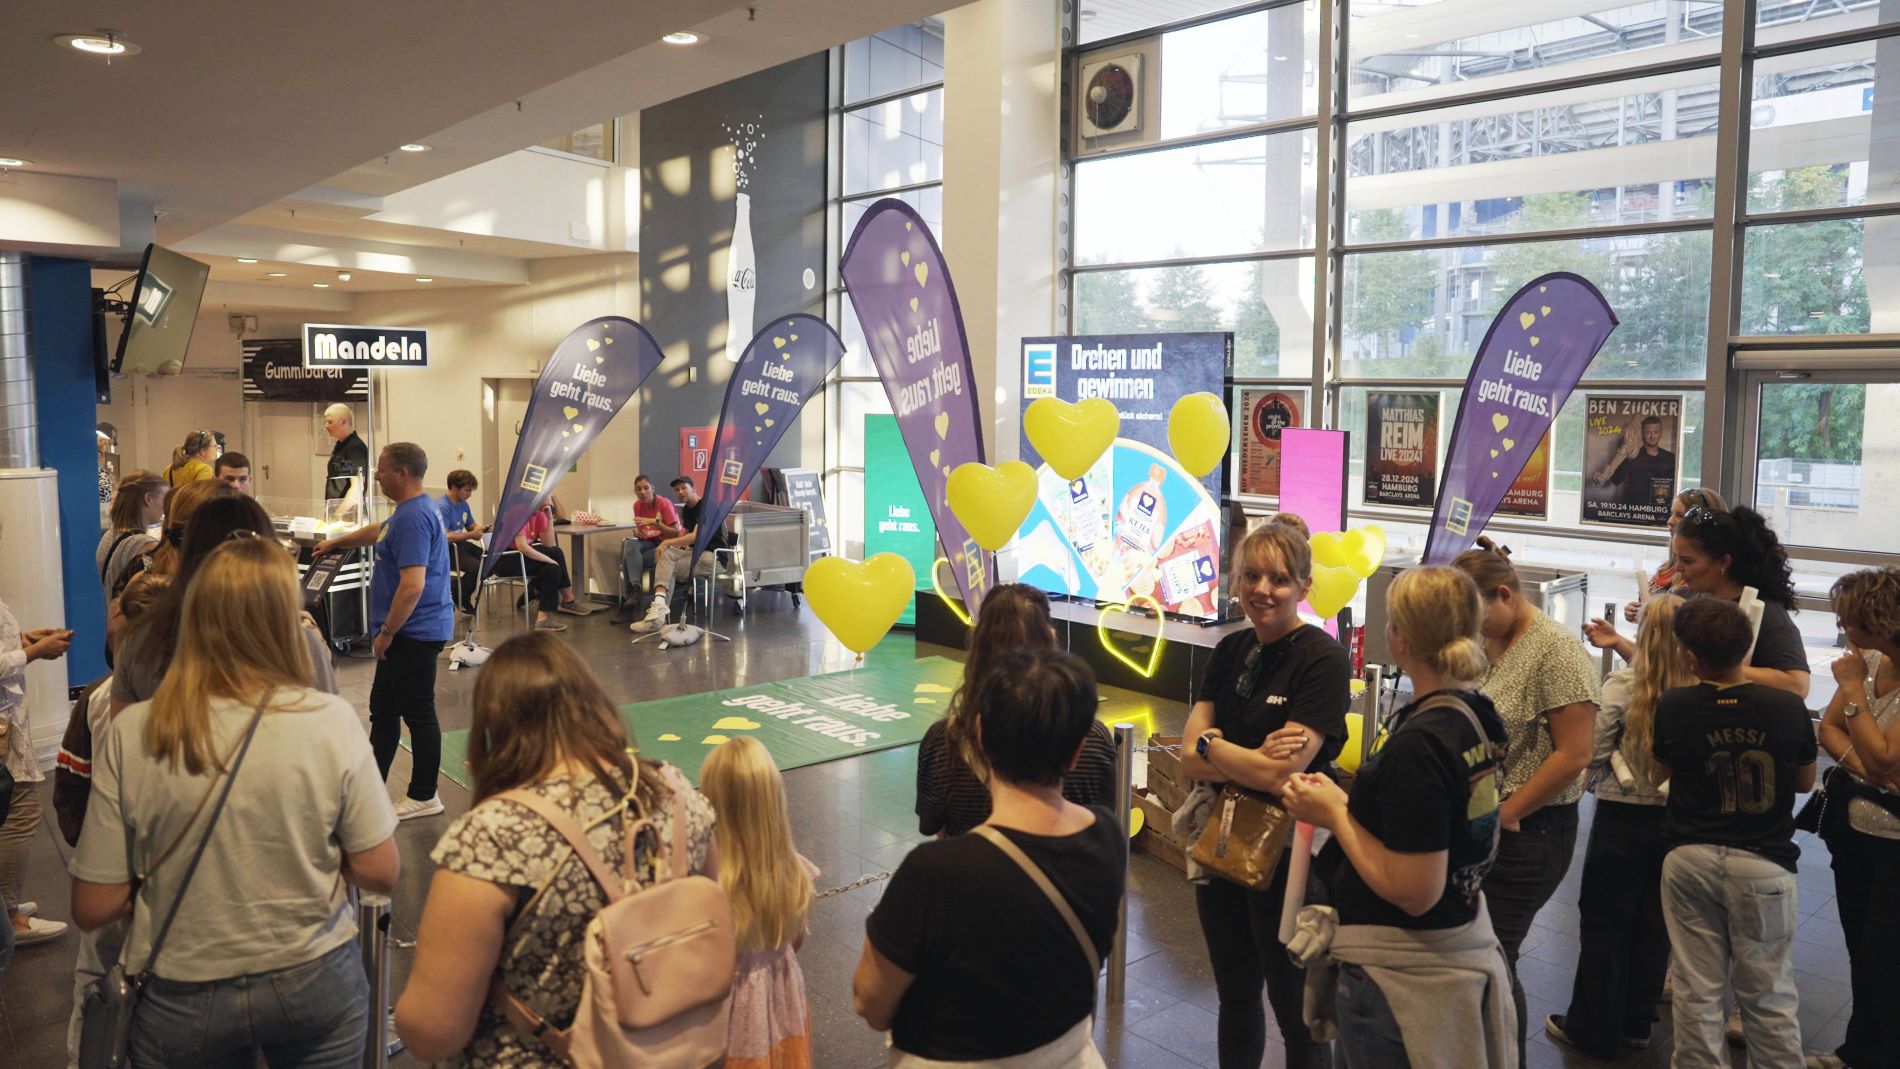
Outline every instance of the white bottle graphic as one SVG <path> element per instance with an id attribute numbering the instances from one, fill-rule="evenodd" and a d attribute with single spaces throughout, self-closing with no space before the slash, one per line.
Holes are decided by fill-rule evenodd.
<path id="1" fill-rule="evenodd" d="M 736 364 L 754 335 L 754 311 L 757 282 L 757 274 L 752 232 L 749 187 L 758 148 L 763 138 L 762 124 L 756 121 L 726 124 L 725 128 L 733 147 L 733 162 L 736 191 L 736 209 L 727 266 L 728 328 L 725 358 Z"/>
<path id="2" fill-rule="evenodd" d="M 726 359 L 737 363 L 754 334 L 753 318 L 756 289 L 756 269 L 750 221 L 750 198 L 747 192 L 739 192 L 736 196 L 737 209 L 728 261 L 727 297 L 728 301 L 728 331 L 726 345 Z"/>

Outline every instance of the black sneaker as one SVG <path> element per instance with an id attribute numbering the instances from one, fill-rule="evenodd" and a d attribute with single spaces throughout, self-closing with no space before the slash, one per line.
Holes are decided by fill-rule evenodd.
<path id="1" fill-rule="evenodd" d="M 1647 1050 L 1651 1044 L 1651 1035 L 1647 1033 L 1641 1034 L 1634 1034 L 1626 1033 L 1620 1037 L 1620 1042 L 1627 1048 L 1634 1050 Z"/>

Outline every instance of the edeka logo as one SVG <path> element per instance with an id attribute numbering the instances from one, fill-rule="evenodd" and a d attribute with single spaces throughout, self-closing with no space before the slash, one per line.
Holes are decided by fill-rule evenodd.
<path id="1" fill-rule="evenodd" d="M 405 367 L 420 368 L 428 366 L 427 331 L 423 329 L 326 324 L 304 324 L 303 365 L 308 368 L 326 367 L 357 367 L 370 368 Z"/>
<path id="2" fill-rule="evenodd" d="M 1024 346 L 1023 355 L 1024 377 L 1024 398 L 1054 397 L 1056 393 L 1056 376 L 1057 346 L 1053 344 L 1029 344 Z"/>

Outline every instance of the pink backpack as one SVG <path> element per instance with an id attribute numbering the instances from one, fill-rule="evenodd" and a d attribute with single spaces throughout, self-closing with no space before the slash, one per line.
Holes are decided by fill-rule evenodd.
<path id="1" fill-rule="evenodd" d="M 565 838 L 605 892 L 609 901 L 586 927 L 582 995 L 573 1023 L 565 1030 L 556 1029 L 507 989 L 499 972 L 491 985 L 490 1001 L 516 1026 L 576 1069 L 698 1069 L 723 1063 L 726 1053 L 730 995 L 736 964 L 736 936 L 726 895 L 714 879 L 691 874 L 684 800 L 693 790 L 676 768 L 662 765 L 662 773 L 675 793 L 668 877 L 624 895 L 622 877 L 635 879 L 634 847 L 640 830 L 653 824 L 652 816 L 628 814 L 622 869 L 617 873 L 592 845 L 576 819 L 541 795 L 519 789 L 496 795 L 536 812 Z M 631 792 L 626 804 L 638 806 Z"/>

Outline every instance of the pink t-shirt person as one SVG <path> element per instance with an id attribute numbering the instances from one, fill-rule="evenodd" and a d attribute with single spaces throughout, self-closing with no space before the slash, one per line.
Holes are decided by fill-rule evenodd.
<path id="1" fill-rule="evenodd" d="M 655 494 L 650 504 L 635 500 L 633 511 L 640 538 L 657 543 L 667 537 L 657 524 L 662 522 L 675 528 L 679 526 L 678 515 L 673 503 L 665 497 Z"/>

